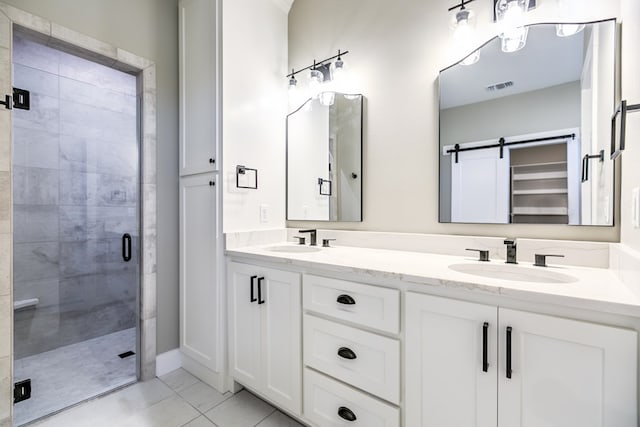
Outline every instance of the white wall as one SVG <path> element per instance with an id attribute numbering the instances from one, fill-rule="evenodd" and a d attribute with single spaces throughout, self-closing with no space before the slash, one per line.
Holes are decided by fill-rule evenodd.
<path id="1" fill-rule="evenodd" d="M 622 166 L 621 213 L 621 242 L 640 251 L 640 229 L 633 228 L 631 224 L 631 197 L 632 189 L 640 186 L 640 133 L 640 111 L 627 115 L 627 148 L 621 156 Z M 640 55 L 638 51 L 638 42 L 640 38 L 640 0 L 622 0 L 621 5 L 623 28 L 621 44 L 622 58 L 622 98 L 627 99 L 629 103 L 636 104 L 640 103 Z"/>
<path id="2" fill-rule="evenodd" d="M 59 24 L 139 55 L 155 62 L 157 74 L 157 231 L 157 352 L 162 353 L 178 346 L 178 167 L 178 95 L 177 36 L 178 29 L 177 0 L 54 0 L 1 0 L 6 3 Z"/>
<path id="3" fill-rule="evenodd" d="M 287 54 L 287 7 L 279 0 L 223 0 L 223 120 L 222 131 L 223 135 L 224 201 L 223 214 L 224 232 L 285 227 L 285 121 L 287 102 L 286 94 Z M 235 170 L 236 164 L 258 169 L 258 180 L 259 186 L 258 190 L 237 189 L 235 183 Z M 260 222 L 260 205 L 268 205 L 268 221 Z"/>
<path id="4" fill-rule="evenodd" d="M 330 224 L 335 228 L 457 234 L 508 235 L 527 237 L 618 241 L 619 227 L 582 227 L 531 225 L 490 225 L 438 224 L 438 112 L 437 79 L 439 70 L 454 62 L 451 52 L 452 36 L 448 27 L 450 0 L 405 0 L 399 4 L 385 0 L 296 0 L 289 15 L 289 68 L 306 66 L 313 60 L 329 56 L 339 49 L 351 51 L 344 61 L 358 79 L 358 87 L 353 88 L 367 97 L 364 125 L 364 219 L 362 223 Z M 594 20 L 619 16 L 619 1 L 585 0 L 577 20 Z M 478 31 L 477 40 L 487 40 L 496 34 L 497 28 L 492 22 L 491 0 L 468 5 L 477 13 Z M 556 1 L 541 1 L 539 7 L 527 15 L 532 22 L 549 22 L 555 19 L 557 5 Z M 289 222 L 291 227 L 322 226 L 326 228 L 327 224 Z"/>

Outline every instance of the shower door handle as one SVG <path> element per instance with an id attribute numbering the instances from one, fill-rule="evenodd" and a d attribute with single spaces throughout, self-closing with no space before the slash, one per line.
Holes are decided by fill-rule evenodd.
<path id="1" fill-rule="evenodd" d="M 131 253 L 132 243 L 131 245 L 132 240 L 131 236 L 129 233 L 125 233 L 122 237 L 122 255 L 123 259 L 125 262 L 129 262 L 132 258 Z"/>

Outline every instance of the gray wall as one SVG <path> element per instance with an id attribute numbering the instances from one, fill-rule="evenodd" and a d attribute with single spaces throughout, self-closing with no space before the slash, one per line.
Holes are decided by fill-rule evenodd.
<path id="1" fill-rule="evenodd" d="M 474 142 L 533 133 L 580 127 L 581 99 L 580 81 L 568 83 L 534 91 L 498 98 L 493 100 L 440 110 L 440 220 L 445 223 L 451 220 L 451 156 L 442 156 L 442 147 L 459 143 Z"/>
<path id="2" fill-rule="evenodd" d="M 154 61 L 157 67 L 158 134 L 157 147 L 157 168 L 158 172 L 157 191 L 158 214 L 157 291 L 158 306 L 157 319 L 157 352 L 161 353 L 177 347 L 179 343 L 178 290 L 178 148 L 178 33 L 177 0 L 54 0 L 5 0 L 6 3 L 134 53 Z"/>
<path id="3" fill-rule="evenodd" d="M 124 263 L 120 253 L 122 234 L 127 232 L 138 238 L 138 166 L 137 162 L 136 77 L 56 50 L 13 33 L 13 81 L 15 86 L 31 91 L 31 110 L 14 110 L 13 121 L 14 278 L 14 297 L 16 301 L 39 298 L 37 307 L 16 312 L 14 320 L 14 354 L 17 359 L 136 326 L 137 263 Z"/>

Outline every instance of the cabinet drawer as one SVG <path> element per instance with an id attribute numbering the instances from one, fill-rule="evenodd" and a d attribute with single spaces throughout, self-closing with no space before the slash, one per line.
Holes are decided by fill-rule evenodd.
<path id="1" fill-rule="evenodd" d="M 315 317 L 311 315 L 304 315 L 304 363 L 308 366 L 382 398 L 396 404 L 399 404 L 400 374 L 400 346 L 399 341 Z"/>
<path id="2" fill-rule="evenodd" d="M 304 309 L 328 315 L 340 319 L 392 333 L 399 333 L 399 317 L 400 294 L 398 290 L 391 289 L 310 275 L 304 275 L 303 299 Z"/>
<path id="3" fill-rule="evenodd" d="M 304 416 L 315 425 L 325 427 L 340 427 L 349 426 L 372 427 L 399 427 L 399 409 L 369 396 L 363 393 L 329 378 L 306 367 L 304 373 Z M 356 418 L 351 421 L 352 417 Z"/>

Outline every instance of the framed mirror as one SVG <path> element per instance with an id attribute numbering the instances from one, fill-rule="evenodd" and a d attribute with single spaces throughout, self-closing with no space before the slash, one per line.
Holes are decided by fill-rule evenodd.
<path id="1" fill-rule="evenodd" d="M 362 146 L 363 96 L 359 94 L 325 93 L 316 98 L 308 100 L 299 108 L 287 116 L 287 220 L 342 221 L 358 222 L 362 220 Z"/>
<path id="2" fill-rule="evenodd" d="M 479 49 L 480 60 L 470 65 L 458 63 L 440 72 L 440 127 L 439 131 L 440 185 L 439 212 L 440 222 L 467 223 L 532 223 L 613 226 L 614 198 L 614 164 L 609 155 L 611 147 L 611 118 L 614 111 L 616 56 L 616 20 L 607 20 L 572 27 L 579 30 L 569 36 L 561 31 L 561 24 L 530 24 L 525 47 L 509 54 L 502 51 L 500 37 L 490 40 Z"/>

